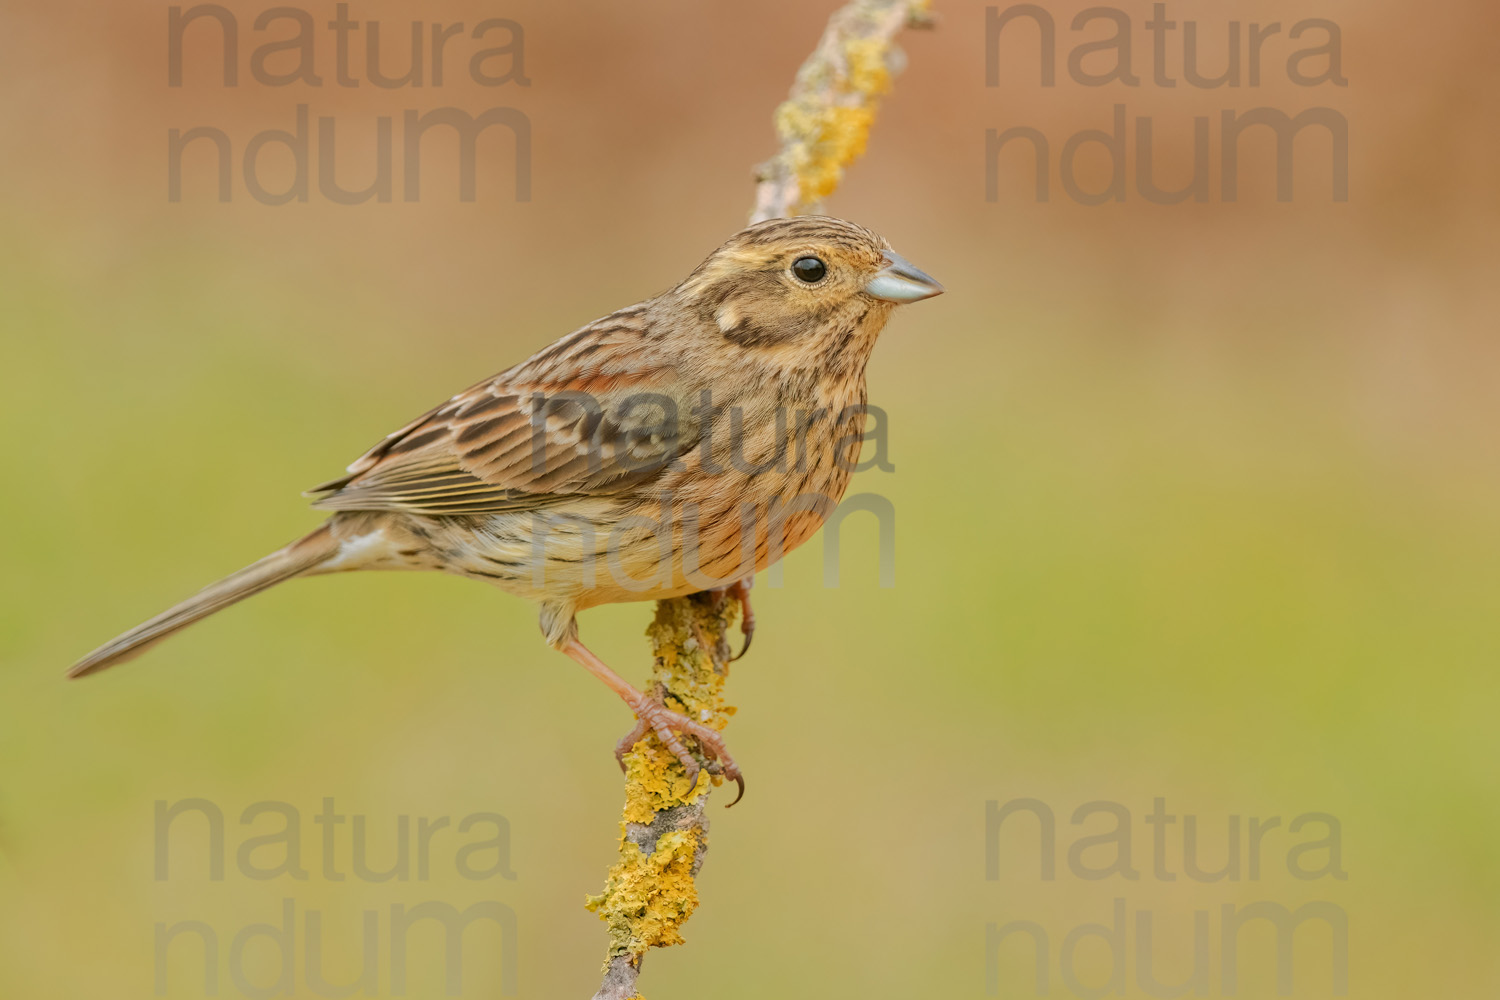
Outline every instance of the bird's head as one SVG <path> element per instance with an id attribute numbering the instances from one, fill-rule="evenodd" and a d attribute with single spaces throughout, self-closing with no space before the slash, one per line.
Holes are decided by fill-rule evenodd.
<path id="1" fill-rule="evenodd" d="M 867 352 L 894 305 L 917 301 L 943 293 L 942 286 L 894 252 L 882 236 L 852 223 L 831 217 L 806 216 L 771 220 L 750 226 L 727 241 L 671 293 L 681 305 L 695 312 L 710 334 L 749 350 L 762 349 L 814 361 L 835 352 Z"/>

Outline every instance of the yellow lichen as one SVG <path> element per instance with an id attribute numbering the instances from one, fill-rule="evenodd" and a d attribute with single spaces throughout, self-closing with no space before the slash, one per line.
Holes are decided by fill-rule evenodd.
<path id="1" fill-rule="evenodd" d="M 588 898 L 585 905 L 608 924 L 611 943 L 609 956 L 628 955 L 637 958 L 653 947 L 663 947 L 684 943 L 679 929 L 699 903 L 692 873 L 694 859 L 699 843 L 696 831 L 689 829 L 667 832 L 657 840 L 654 851 L 648 856 L 634 842 L 622 841 L 621 858 L 610 870 L 604 892 Z"/>
<path id="2" fill-rule="evenodd" d="M 630 823 L 649 824 L 656 813 L 679 803 L 694 801 L 708 786 L 706 772 L 701 772 L 696 786 L 690 789 L 687 785 L 687 776 L 680 763 L 653 738 L 639 740 L 626 759 L 627 787 L 623 821 Z"/>
<path id="3" fill-rule="evenodd" d="M 891 62 L 894 46 L 890 38 L 878 32 L 870 37 L 851 37 L 842 42 L 837 59 L 816 56 L 802 69 L 792 98 L 780 105 L 773 119 L 783 147 L 782 158 L 798 181 L 798 204 L 805 209 L 832 194 L 842 180 L 844 168 L 863 155 L 880 96 L 891 89 Z M 927 4 L 911 4 L 913 16 L 921 14 Z"/>
<path id="4" fill-rule="evenodd" d="M 617 863 L 611 868 L 603 893 L 586 899 L 586 906 L 608 924 L 611 958 L 626 954 L 636 960 L 648 949 L 682 943 L 679 928 L 698 904 L 692 875 L 695 859 L 707 836 L 701 813 L 663 813 L 685 805 L 699 808 L 709 788 L 723 780 L 702 769 L 695 785 L 689 787 L 684 767 L 652 733 L 639 740 L 626 756 L 626 793 Z M 715 729 L 723 729 L 734 709 L 724 703 L 723 687 L 727 671 L 716 664 L 714 651 L 724 660 L 724 636 L 736 616 L 737 605 L 731 598 L 681 598 L 659 603 L 655 620 L 647 631 L 655 654 L 650 688 L 666 691 L 666 706 Z M 657 835 L 648 857 L 640 845 L 658 820 L 670 828 Z"/>
<path id="5" fill-rule="evenodd" d="M 798 180 L 801 201 L 808 203 L 820 201 L 833 192 L 841 182 L 844 168 L 864 153 L 868 134 L 875 117 L 873 107 L 836 105 L 811 109 L 789 100 L 777 112 L 777 124 L 784 137 L 795 135 L 801 139 L 787 149 L 791 166 Z"/>
<path id="6" fill-rule="evenodd" d="M 845 44 L 844 51 L 848 66 L 848 89 L 868 99 L 872 99 L 890 90 L 891 80 L 887 62 L 891 45 L 887 40 L 880 38 L 850 40 Z"/>

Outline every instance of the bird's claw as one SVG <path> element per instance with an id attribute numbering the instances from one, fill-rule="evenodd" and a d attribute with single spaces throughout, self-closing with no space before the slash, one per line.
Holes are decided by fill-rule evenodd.
<path id="1" fill-rule="evenodd" d="M 683 797 L 690 796 L 696 789 L 702 766 L 697 759 L 684 745 L 678 734 L 690 735 L 696 738 L 704 754 L 710 760 L 709 771 L 733 780 L 739 792 L 730 807 L 743 797 L 745 786 L 742 774 L 728 751 L 720 732 L 665 707 L 662 701 L 643 696 L 640 703 L 634 706 L 639 721 L 616 746 L 616 758 L 624 770 L 624 754 L 648 732 L 654 733 L 663 745 L 683 766 L 688 783 L 688 790 Z"/>
<path id="2" fill-rule="evenodd" d="M 731 657 L 730 663 L 736 661 L 744 656 L 748 651 L 752 642 L 756 622 L 750 598 L 750 593 L 753 577 L 748 577 L 739 581 L 727 588 L 727 592 L 738 599 L 741 605 L 741 631 L 744 637 L 744 643 L 739 653 Z"/>
<path id="3" fill-rule="evenodd" d="M 634 727 L 618 741 L 615 750 L 615 757 L 623 775 L 628 773 L 624 757 L 646 733 L 648 728 L 645 722 L 638 720 Z"/>

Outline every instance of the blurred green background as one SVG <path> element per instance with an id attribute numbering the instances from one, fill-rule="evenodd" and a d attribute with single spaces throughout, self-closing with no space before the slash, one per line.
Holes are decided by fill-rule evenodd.
<path id="1" fill-rule="evenodd" d="M 1348 915 L 1352 997 L 1480 997 L 1500 993 L 1500 752 L 1497 317 L 1497 8 L 1477 0 L 1433 6 L 1327 0 L 1298 11 L 1256 0 L 1233 8 L 1238 21 L 1330 17 L 1342 26 L 1347 87 L 1296 88 L 1272 65 L 1259 89 L 1153 88 L 1124 87 L 1038 86 L 1036 56 L 1011 38 L 997 88 L 985 88 L 984 5 L 939 2 L 940 29 L 903 38 L 911 61 L 831 211 L 876 228 L 950 291 L 896 316 L 870 367 L 871 400 L 889 412 L 892 473 L 862 472 L 850 491 L 883 493 L 897 505 L 896 587 L 880 589 L 874 522 L 848 522 L 838 589 L 824 589 L 820 539 L 790 557 L 782 588 L 757 588 L 761 632 L 729 689 L 741 710 L 728 735 L 750 781 L 747 801 L 715 821 L 687 946 L 651 955 L 641 985 L 651 997 L 986 995 L 985 924 L 1033 919 L 1051 935 L 1053 996 L 1068 996 L 1055 951 L 1070 927 L 1109 920 L 1114 898 L 1156 915 L 1158 975 L 1177 982 L 1190 971 L 1192 913 L 1225 903 L 1332 901 Z M 510 17 L 525 26 L 527 87 L 335 88 L 327 31 L 317 41 L 325 87 L 221 86 L 212 31 L 189 47 L 184 87 L 166 86 L 166 5 L 13 0 L 0 33 L 0 324 L 0 958 L 0 996 L 35 998 L 152 995 L 155 925 L 201 919 L 219 933 L 219 995 L 239 996 L 225 963 L 236 931 L 280 918 L 283 899 L 323 915 L 327 976 L 347 983 L 359 970 L 363 911 L 498 899 L 516 912 L 520 997 L 587 997 L 597 985 L 605 931 L 581 906 L 614 858 L 621 783 L 609 750 L 630 719 L 603 687 L 542 643 L 529 605 L 460 579 L 391 573 L 293 582 L 201 625 L 123 669 L 73 685 L 61 673 L 94 645 L 316 524 L 298 494 L 437 401 L 603 313 L 673 284 L 745 220 L 753 165 L 774 150 L 769 120 L 832 4 L 423 4 L 433 21 Z M 481 140 L 479 200 L 464 205 L 437 158 L 415 204 L 373 204 L 310 203 L 268 207 L 245 196 L 215 202 L 210 159 L 189 159 L 182 203 L 166 200 L 166 130 L 214 124 L 235 141 L 291 124 L 297 102 L 338 119 L 344 185 L 368 180 L 375 117 L 443 106 L 521 108 L 535 131 L 533 198 L 513 201 L 508 139 Z M 1021 157 L 1002 160 L 998 202 L 985 201 L 984 130 L 1032 124 L 1053 139 L 1107 125 L 1115 102 L 1156 117 L 1162 182 L 1186 180 L 1190 118 L 1228 108 L 1333 106 L 1350 119 L 1350 203 L 1328 201 L 1326 138 L 1300 152 L 1295 201 L 1275 201 L 1270 143 L 1249 144 L 1237 204 L 1037 204 Z M 399 817 L 507 816 L 516 880 L 459 878 L 450 841 L 435 841 L 431 879 L 377 883 L 322 878 L 319 810 L 367 816 L 372 865 L 390 865 Z M 1223 864 L 1230 818 L 1282 816 L 1257 881 L 1153 880 L 1147 815 L 1155 798 L 1198 820 L 1204 868 Z M 1091 799 L 1129 808 L 1141 880 L 1081 881 L 1066 870 L 1067 846 L 1109 824 L 1067 822 Z M 278 823 L 238 824 L 241 810 L 264 799 L 298 808 L 308 880 L 249 880 L 235 869 L 235 850 Z M 201 825 L 174 831 L 171 878 L 154 879 L 153 802 L 208 797 L 227 815 L 229 876 L 207 880 Z M 985 880 L 985 802 L 1040 798 L 1058 814 L 1059 879 L 1040 880 L 1030 826 L 1006 827 L 999 880 Z M 1347 880 L 1290 878 L 1285 823 L 1307 811 L 1339 817 Z M 583 635 L 628 677 L 646 676 L 646 604 L 587 613 Z M 1328 932 L 1311 926 L 1299 938 L 1295 996 L 1330 996 Z M 500 995 L 494 932 L 470 930 L 464 996 Z M 1275 995 L 1270 936 L 1245 934 L 1240 996 Z M 441 940 L 414 934 L 408 996 L 441 996 Z M 1220 67 L 1229 12 L 1209 2 L 1170 4 L 1172 16 L 1200 21 L 1207 61 Z M 389 65 L 402 66 L 409 5 L 364 2 L 354 16 L 383 21 Z M 168 996 L 204 996 L 196 943 L 170 952 Z M 1026 951 L 1007 944 L 995 966 L 1004 996 L 1035 993 Z M 1085 982 L 1103 983 L 1110 967 L 1097 941 L 1077 953 Z M 277 964 L 261 942 L 244 957 L 253 982 L 269 983 Z M 232 3 L 248 48 L 259 5 Z M 377 996 L 392 995 L 382 944 Z M 1062 26 L 1085 5 L 1051 5 Z M 1150 4 L 1126 4 L 1139 32 Z M 1181 872 L 1181 822 L 1168 853 Z"/>

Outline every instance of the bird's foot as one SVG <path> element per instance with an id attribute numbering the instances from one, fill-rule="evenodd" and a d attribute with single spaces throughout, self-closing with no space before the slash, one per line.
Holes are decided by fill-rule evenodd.
<path id="1" fill-rule="evenodd" d="M 721 733 L 667 708 L 662 701 L 643 694 L 631 706 L 637 717 L 637 723 L 617 744 L 615 754 L 621 768 L 625 770 L 624 757 L 637 742 L 649 732 L 653 733 L 684 767 L 690 792 L 696 787 L 701 766 L 697 758 L 684 746 L 679 734 L 695 737 L 709 761 L 709 773 L 720 774 L 736 783 L 738 790 L 736 799 L 728 805 L 733 806 L 743 797 L 745 784 L 741 771 L 728 752 Z"/>
<path id="2" fill-rule="evenodd" d="M 737 661 L 747 653 L 751 645 L 756 625 L 756 620 L 752 607 L 750 593 L 753 582 L 753 576 L 749 576 L 727 586 L 709 591 L 714 594 L 728 594 L 738 600 L 741 606 L 741 618 L 740 627 L 744 640 L 743 646 L 738 653 L 731 657 L 729 662 Z"/>

